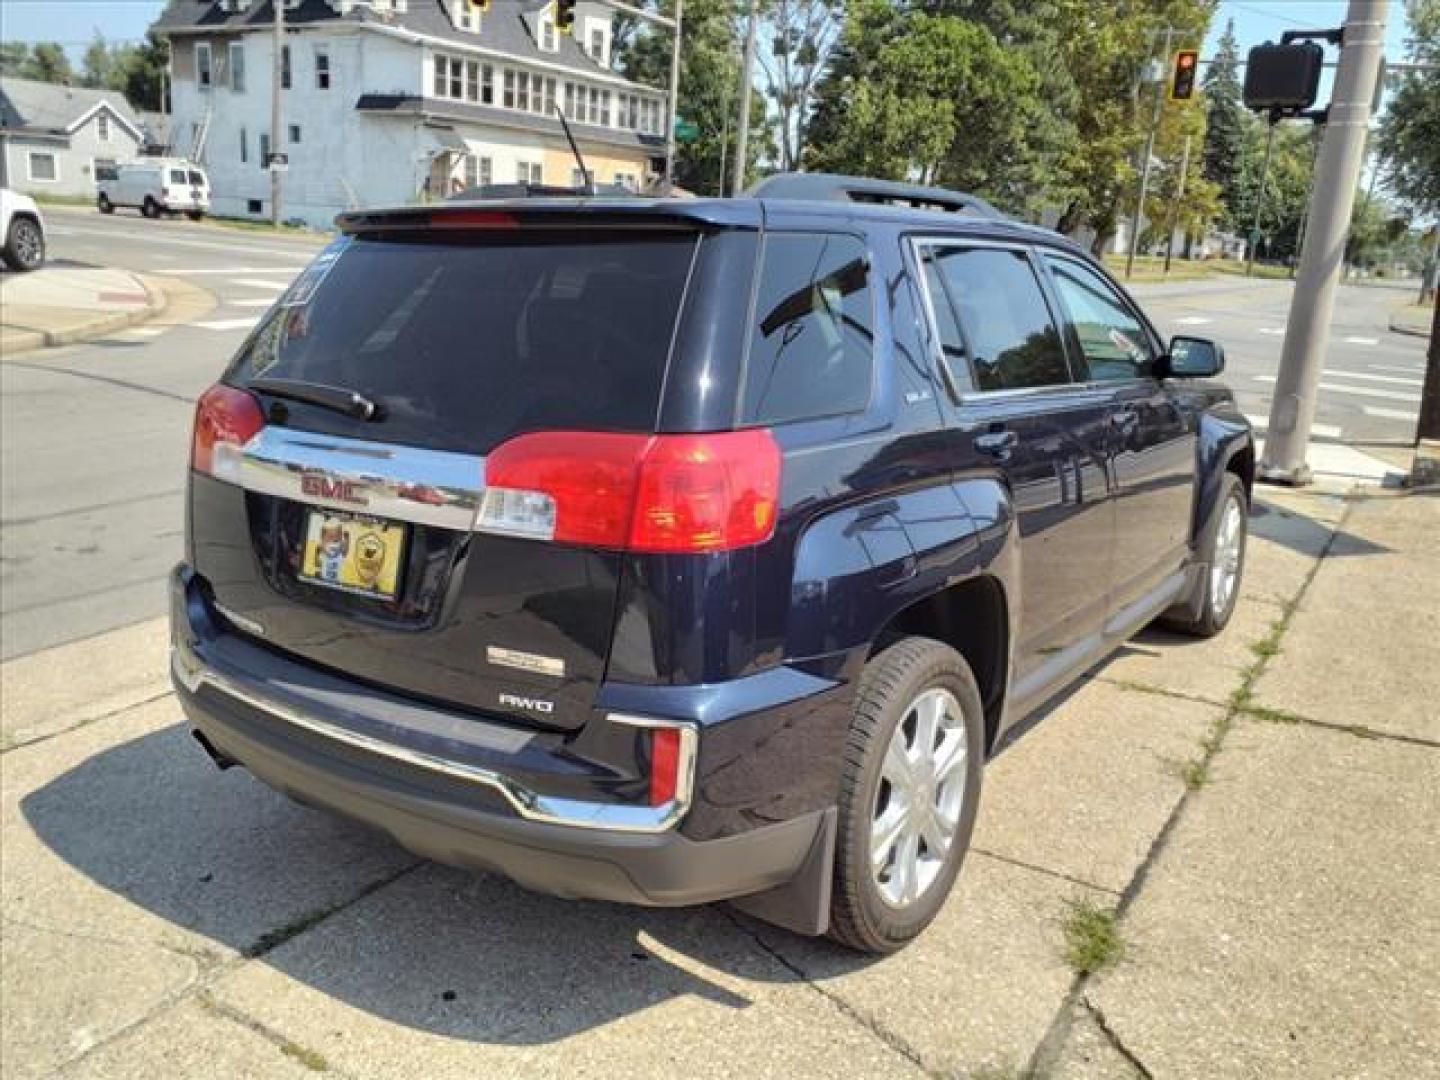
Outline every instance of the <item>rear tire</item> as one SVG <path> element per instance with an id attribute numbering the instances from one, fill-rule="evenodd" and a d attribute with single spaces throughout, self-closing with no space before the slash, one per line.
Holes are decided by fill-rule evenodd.
<path id="1" fill-rule="evenodd" d="M 1196 553 L 1203 562 L 1204 572 L 1190 604 L 1166 615 L 1159 621 L 1166 627 L 1199 637 L 1211 637 L 1221 632 L 1229 622 L 1238 601 L 1248 534 L 1248 501 L 1243 483 L 1237 475 L 1227 472 L 1223 478 L 1216 504 L 1201 534 Z"/>
<path id="2" fill-rule="evenodd" d="M 869 661 L 858 683 L 840 790 L 830 937 L 855 950 L 882 954 L 896 951 L 922 932 L 935 918 L 947 898 L 967 850 L 978 807 L 983 764 L 985 723 L 979 690 L 966 661 L 952 648 L 928 638 L 910 637 L 894 643 Z"/>
<path id="3" fill-rule="evenodd" d="M 6 264 L 16 272 L 30 272 L 42 267 L 45 256 L 45 240 L 41 227 L 33 218 L 16 216 L 12 220 L 1 253 Z"/>
<path id="4" fill-rule="evenodd" d="M 186 216 L 192 221 L 201 221 L 205 216 L 203 211 L 187 211 Z"/>
<path id="5" fill-rule="evenodd" d="M 115 209 L 114 205 L 110 200 L 106 194 L 102 193 L 98 196 L 97 203 L 98 209 L 103 214 L 113 214 Z"/>
<path id="6" fill-rule="evenodd" d="M 141 208 L 143 216 L 147 218 L 154 219 L 160 218 L 161 210 L 159 206 L 152 197 L 146 196 Z"/>

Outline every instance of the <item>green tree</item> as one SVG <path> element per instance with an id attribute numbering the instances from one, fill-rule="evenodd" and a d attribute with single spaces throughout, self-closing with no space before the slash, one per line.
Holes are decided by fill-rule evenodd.
<path id="1" fill-rule="evenodd" d="M 2 41 L 0 45 L 0 75 L 9 76 L 20 76 L 28 57 L 28 47 L 24 42 L 10 41 Z"/>
<path id="2" fill-rule="evenodd" d="M 677 145 L 675 183 L 698 194 L 714 194 L 720 189 L 722 157 L 728 173 L 735 148 L 739 77 L 743 44 L 738 34 L 733 0 L 689 0 L 685 3 L 678 115 L 698 125 L 701 135 L 696 141 Z M 668 81 L 672 40 L 669 32 L 653 32 L 647 27 L 624 26 L 616 41 L 615 66 L 624 76 L 658 88 Z M 752 97 L 748 167 L 769 150 L 764 100 L 757 94 Z M 673 0 L 662 0 L 651 9 L 667 15 L 673 14 Z"/>
<path id="3" fill-rule="evenodd" d="M 1203 80 L 1206 121 L 1203 155 L 1203 170 L 1205 178 L 1218 187 L 1223 211 L 1223 223 L 1232 230 L 1239 232 L 1248 227 L 1248 222 L 1242 220 L 1246 172 L 1254 163 L 1247 157 L 1253 145 L 1251 134 L 1256 126 L 1256 119 L 1244 108 L 1239 73 L 1239 52 L 1232 18 L 1220 37 L 1214 57 Z"/>
<path id="4" fill-rule="evenodd" d="M 42 42 L 34 44 L 19 73 L 26 78 L 45 82 L 58 83 L 72 81 L 74 74 L 69 59 L 62 46 L 53 42 Z"/>
<path id="5" fill-rule="evenodd" d="M 105 88 L 109 87 L 112 74 L 115 64 L 115 58 L 110 47 L 98 30 L 84 54 L 82 68 L 82 82 L 86 87 Z"/>
<path id="6" fill-rule="evenodd" d="M 1410 59 L 1429 68 L 1404 74 L 1380 123 L 1379 148 L 1383 163 L 1383 174 L 1389 188 L 1412 212 L 1431 216 L 1440 215 L 1440 0 L 1410 0 L 1407 10 L 1411 41 Z"/>

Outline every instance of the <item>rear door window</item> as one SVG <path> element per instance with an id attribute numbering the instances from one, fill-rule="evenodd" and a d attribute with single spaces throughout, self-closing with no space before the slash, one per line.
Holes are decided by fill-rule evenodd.
<path id="1" fill-rule="evenodd" d="M 189 170 L 188 175 L 189 183 L 194 186 L 203 186 L 205 183 L 204 175 L 200 172 L 195 170 Z"/>
<path id="2" fill-rule="evenodd" d="M 1061 337 L 1028 254 L 1017 249 L 936 245 L 925 250 L 926 282 L 947 362 L 960 353 L 968 358 L 974 386 L 982 391 L 1023 389 L 1063 384 L 1072 381 Z"/>
<path id="3" fill-rule="evenodd" d="M 752 331 L 742 413 L 746 423 L 775 423 L 843 414 L 863 410 L 870 400 L 873 368 L 873 308 L 866 248 L 858 238 L 849 235 L 775 232 L 766 236 Z"/>
<path id="4" fill-rule="evenodd" d="M 1109 283 L 1093 270 L 1072 259 L 1047 255 L 1046 261 L 1062 305 L 1065 309 L 1088 368 L 1088 379 L 1101 381 L 1142 379 L 1151 374 L 1155 357 L 1148 333 L 1141 321 Z"/>
<path id="5" fill-rule="evenodd" d="M 379 407 L 378 419 L 366 422 L 295 405 L 296 426 L 332 431 L 344 424 L 350 436 L 483 454 L 511 435 L 537 430 L 654 431 L 670 345 L 696 242 L 694 233 L 525 233 L 506 230 L 436 237 L 415 233 L 338 240 L 298 278 L 237 357 L 227 380 L 240 385 L 258 375 L 343 386 L 374 399 Z"/>
<path id="6" fill-rule="evenodd" d="M 182 185 L 186 183 L 186 174 L 184 170 L 178 169 L 169 170 L 169 183 L 173 184 Z"/>

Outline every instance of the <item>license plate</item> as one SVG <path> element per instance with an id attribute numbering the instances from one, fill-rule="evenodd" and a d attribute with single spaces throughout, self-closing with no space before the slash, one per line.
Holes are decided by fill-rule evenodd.
<path id="1" fill-rule="evenodd" d="M 384 599 L 393 599 L 397 591 L 406 530 L 404 525 L 364 516 L 315 510 L 307 511 L 303 559 L 298 576 L 304 580 L 342 591 Z"/>

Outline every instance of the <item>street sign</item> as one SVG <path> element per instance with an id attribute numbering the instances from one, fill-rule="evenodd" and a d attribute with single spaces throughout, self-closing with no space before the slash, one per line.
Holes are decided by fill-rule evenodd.
<path id="1" fill-rule="evenodd" d="M 699 137 L 701 131 L 697 122 L 684 119 L 677 116 L 675 121 L 674 132 L 676 140 L 682 142 L 695 142 Z"/>
<path id="2" fill-rule="evenodd" d="M 270 172 L 283 173 L 288 171 L 288 156 L 283 153 L 273 153 L 268 156 L 267 167 Z"/>

